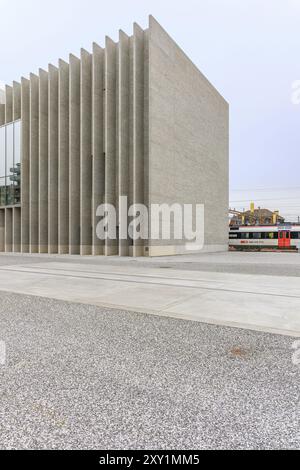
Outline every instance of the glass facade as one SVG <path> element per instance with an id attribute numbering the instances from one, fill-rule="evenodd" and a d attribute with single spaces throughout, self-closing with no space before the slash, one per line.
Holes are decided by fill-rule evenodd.
<path id="1" fill-rule="evenodd" d="M 21 197 L 20 190 L 21 150 L 21 125 L 20 121 L 16 121 L 16 122 L 0 127 L 0 207 L 20 204 L 20 199 Z"/>

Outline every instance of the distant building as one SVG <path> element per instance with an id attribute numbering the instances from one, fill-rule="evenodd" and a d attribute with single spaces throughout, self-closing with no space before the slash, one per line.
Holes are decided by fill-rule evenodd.
<path id="1" fill-rule="evenodd" d="M 262 209 L 258 208 L 253 210 L 248 210 L 244 212 L 238 213 L 235 214 L 230 223 L 231 226 L 250 225 L 277 225 L 284 223 L 285 219 L 281 216 L 280 216 L 278 212 L 273 212 L 267 209 Z"/>

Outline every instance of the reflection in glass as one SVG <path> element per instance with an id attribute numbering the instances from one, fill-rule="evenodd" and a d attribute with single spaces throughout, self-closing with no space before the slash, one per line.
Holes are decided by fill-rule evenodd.
<path id="1" fill-rule="evenodd" d="M 15 125 L 11 124 L 6 126 L 6 170 L 7 182 L 6 180 L 7 186 L 7 205 L 14 205 L 14 185 L 11 179 L 12 174 L 14 165 L 14 126 Z"/>
<path id="2" fill-rule="evenodd" d="M 6 175 L 5 160 L 6 146 L 5 142 L 6 130 L 5 126 L 1 127 L 0 128 L 0 177 L 4 177 Z"/>
<path id="3" fill-rule="evenodd" d="M 1 178 L 0 179 L 0 206 L 5 206 L 6 204 L 6 179 L 7 178 L 3 177 Z"/>
<path id="4" fill-rule="evenodd" d="M 21 152 L 21 125 L 20 120 L 16 122 L 5 126 L 0 127 L 0 206 L 20 204 L 21 196 L 20 192 Z"/>
<path id="5" fill-rule="evenodd" d="M 21 196 L 20 191 L 20 173 L 21 151 L 21 124 L 19 120 L 18 122 L 14 123 L 14 162 L 12 175 L 11 180 L 14 186 L 14 204 L 19 204 Z"/>

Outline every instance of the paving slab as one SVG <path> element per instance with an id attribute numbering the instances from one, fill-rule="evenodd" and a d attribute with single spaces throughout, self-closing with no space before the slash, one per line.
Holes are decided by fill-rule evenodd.
<path id="1" fill-rule="evenodd" d="M 209 323 L 239 327 L 300 337 L 300 278 L 296 276 L 278 276 L 215 272 L 181 269 L 177 260 L 177 268 L 164 269 L 157 260 L 149 266 L 145 263 L 117 263 L 114 258 L 110 263 L 105 259 L 99 259 L 97 264 L 89 262 L 89 258 L 73 259 L 71 264 L 65 257 L 44 258 L 43 262 L 32 257 L 32 263 L 0 265 L 0 290 L 68 301 L 155 314 Z"/>

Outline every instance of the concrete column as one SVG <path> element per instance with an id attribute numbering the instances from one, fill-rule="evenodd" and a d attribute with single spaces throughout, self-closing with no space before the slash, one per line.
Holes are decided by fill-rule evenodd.
<path id="1" fill-rule="evenodd" d="M 21 115 L 22 119 L 21 134 L 22 145 L 21 146 L 21 203 L 22 207 L 21 218 L 21 247 L 22 253 L 29 253 L 29 186 L 30 188 L 29 179 L 29 174 L 30 162 L 29 160 L 30 152 L 30 92 L 29 81 L 23 77 L 21 80 Z"/>
<path id="2" fill-rule="evenodd" d="M 39 77 L 31 73 L 30 78 L 30 160 L 29 183 L 29 217 L 30 253 L 38 253 L 39 239 L 38 204 L 39 206 Z"/>
<path id="3" fill-rule="evenodd" d="M 50 254 L 58 254 L 58 70 L 54 65 L 49 65 L 49 71 L 48 69 L 49 79 L 48 87 L 49 95 L 49 120 L 48 124 L 49 128 L 48 132 L 49 146 L 48 189 L 48 235 L 49 247 L 48 249 Z"/>
<path id="4" fill-rule="evenodd" d="M 133 49 L 133 184 L 133 204 L 144 204 L 144 31 L 136 24 L 134 24 Z M 144 256 L 144 240 L 139 240 L 134 242 L 133 251 L 133 256 Z"/>
<path id="5" fill-rule="evenodd" d="M 5 252 L 5 209 L 1 209 L 0 212 L 0 252 Z"/>
<path id="6" fill-rule="evenodd" d="M 19 120 L 21 117 L 21 87 L 20 83 L 14 81 L 13 84 L 13 120 Z"/>
<path id="7" fill-rule="evenodd" d="M 69 214 L 70 216 L 69 223 L 70 254 L 80 254 L 80 60 L 76 57 L 70 54 L 70 73 L 69 77 L 70 83 L 70 96 L 69 100 L 70 106 L 69 116 L 70 122 L 70 158 L 69 162 L 70 166 L 69 171 L 69 204 Z"/>
<path id="8" fill-rule="evenodd" d="M 7 85 L 6 84 L 5 91 L 6 98 L 5 111 L 5 122 L 8 123 L 12 122 L 13 120 L 13 89 L 11 86 Z"/>
<path id="9" fill-rule="evenodd" d="M 110 38 L 106 37 L 105 60 L 105 202 L 116 207 L 116 184 L 117 180 L 116 173 L 116 45 Z M 118 240 L 114 240 L 106 239 L 105 246 L 105 256 L 118 255 Z"/>
<path id="10" fill-rule="evenodd" d="M 58 236 L 59 254 L 69 254 L 69 64 L 60 59 L 59 64 L 59 153 L 58 176 Z"/>
<path id="11" fill-rule="evenodd" d="M 5 252 L 8 253 L 12 252 L 13 240 L 13 224 L 12 211 L 14 211 L 10 208 L 11 209 L 5 209 Z"/>
<path id="12" fill-rule="evenodd" d="M 93 46 L 92 71 L 92 149 L 93 163 L 92 174 L 93 178 L 92 191 L 92 217 L 93 247 L 93 255 L 95 256 L 104 254 L 104 242 L 98 239 L 96 233 L 96 229 L 98 221 L 96 214 L 98 206 L 104 203 L 105 193 L 105 169 L 104 146 L 104 138 L 103 134 L 104 128 L 104 98 L 104 50 L 94 43 Z"/>
<path id="13" fill-rule="evenodd" d="M 1 104 L 0 102 L 0 126 L 4 125 L 5 123 L 5 104 Z"/>
<path id="14" fill-rule="evenodd" d="M 39 253 L 48 253 L 48 73 L 40 68 L 39 75 Z"/>
<path id="15" fill-rule="evenodd" d="M 18 254 L 21 250 L 21 208 L 17 207 L 12 208 L 13 214 L 13 252 Z"/>
<path id="16" fill-rule="evenodd" d="M 118 96 L 117 123 L 117 141 L 118 177 L 117 198 L 126 196 L 128 199 L 129 189 L 129 118 L 130 110 L 129 106 L 130 92 L 130 49 L 129 38 L 124 32 L 120 31 L 118 49 L 118 66 L 117 89 Z M 119 233 L 120 237 L 119 244 L 119 256 L 129 256 L 128 223 L 128 207 L 118 204 L 119 224 Z"/>
<path id="17" fill-rule="evenodd" d="M 130 58 L 129 77 L 129 175 L 128 182 L 129 186 L 128 191 L 128 207 L 132 207 L 134 200 L 134 160 L 133 143 L 134 135 L 133 128 L 134 102 L 133 98 L 134 86 L 133 87 L 134 79 L 134 38 L 132 35 L 129 40 L 129 54 Z M 129 256 L 133 256 L 133 241 L 130 237 L 129 242 Z M 131 218 L 129 218 L 129 222 L 131 222 Z"/>
<path id="18" fill-rule="evenodd" d="M 149 123 L 149 102 L 150 98 L 149 93 L 149 51 L 149 32 L 147 29 L 144 33 L 144 203 L 148 209 L 148 232 L 150 236 L 151 230 L 151 219 L 149 211 L 149 200 L 150 196 L 149 193 L 150 189 L 149 184 L 149 177 L 150 173 L 149 166 L 149 148 L 150 150 L 149 141 Z M 144 254 L 146 257 L 149 253 L 149 239 L 144 242 Z"/>
<path id="19" fill-rule="evenodd" d="M 81 247 L 80 251 L 81 255 L 92 255 L 92 220 L 91 216 L 92 206 L 92 130 L 91 126 L 92 124 L 92 92 L 91 88 L 92 84 L 92 58 L 90 53 L 82 49 L 81 52 L 81 79 L 80 92 L 81 114 L 81 123 L 80 127 L 81 137 L 81 152 L 80 150 L 81 160 L 80 191 L 80 218 L 81 240 Z"/>

